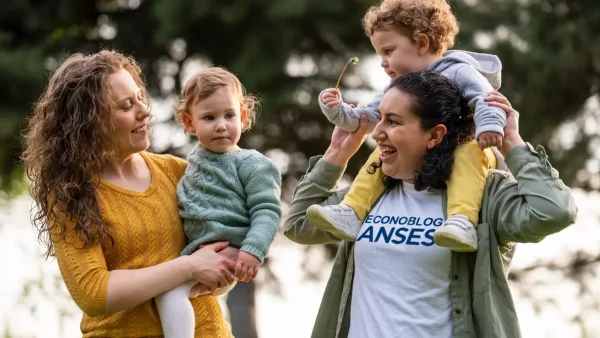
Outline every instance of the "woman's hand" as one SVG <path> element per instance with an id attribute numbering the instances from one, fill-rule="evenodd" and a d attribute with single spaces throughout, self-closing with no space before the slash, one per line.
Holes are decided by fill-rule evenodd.
<path id="1" fill-rule="evenodd" d="M 330 145 L 323 157 L 323 159 L 333 164 L 341 167 L 345 167 L 350 159 L 358 150 L 364 141 L 365 140 L 368 126 L 366 116 L 362 115 L 360 119 L 359 127 L 354 133 L 347 132 L 336 126 L 332 134 Z"/>
<path id="2" fill-rule="evenodd" d="M 519 128 L 518 124 L 519 118 L 519 112 L 513 109 L 510 103 L 506 97 L 497 91 L 492 91 L 484 100 L 491 106 L 497 107 L 504 110 L 507 116 L 506 123 L 504 130 L 504 138 L 502 142 L 502 147 L 498 150 L 506 157 L 507 155 L 514 146 L 525 144 L 519 133 Z"/>
<path id="3" fill-rule="evenodd" d="M 204 246 L 188 257 L 189 267 L 191 274 L 191 278 L 210 287 L 211 291 L 217 288 L 224 287 L 230 284 L 234 281 L 235 262 L 217 253 L 228 246 L 228 242 L 218 242 Z"/>
<path id="4" fill-rule="evenodd" d="M 230 246 L 228 246 L 216 252 L 219 253 L 218 254 L 234 262 L 237 262 L 238 256 L 240 252 L 240 249 Z M 197 294 L 201 292 L 208 291 L 212 292 L 215 289 L 211 289 L 209 286 L 202 283 L 198 283 L 191 289 L 190 294 Z M 199 248 L 200 249 L 208 245 L 200 245 Z"/>
<path id="5" fill-rule="evenodd" d="M 231 246 L 227 246 L 221 250 L 217 250 L 218 254 L 234 262 L 236 262 L 238 258 L 240 251 L 240 249 Z"/>

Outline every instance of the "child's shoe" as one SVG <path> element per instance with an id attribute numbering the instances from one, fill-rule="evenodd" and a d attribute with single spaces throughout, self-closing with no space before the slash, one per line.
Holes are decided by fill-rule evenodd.
<path id="1" fill-rule="evenodd" d="M 307 209 L 307 217 L 312 225 L 324 231 L 330 232 L 335 236 L 343 240 L 350 241 L 355 241 L 357 237 L 363 222 L 358 217 L 352 208 L 344 204 L 327 206 L 313 205 Z"/>
<path id="2" fill-rule="evenodd" d="M 446 220 L 445 224 L 434 232 L 434 242 L 439 246 L 450 248 L 452 251 L 461 252 L 471 252 L 476 251 L 478 246 L 477 241 L 478 241 L 476 229 L 466 216 L 457 214 L 452 216 Z"/>
<path id="3" fill-rule="evenodd" d="M 190 293 L 190 294 L 189 298 L 192 299 L 201 296 L 209 294 L 211 294 L 216 297 L 227 293 L 231 291 L 236 285 L 238 280 L 236 279 L 235 278 L 234 282 L 224 287 L 215 289 L 213 292 L 207 291 L 203 291 L 197 292 L 194 294 Z"/>

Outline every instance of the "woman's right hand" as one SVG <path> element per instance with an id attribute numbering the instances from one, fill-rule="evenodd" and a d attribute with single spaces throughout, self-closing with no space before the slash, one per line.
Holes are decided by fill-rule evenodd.
<path id="1" fill-rule="evenodd" d="M 224 287 L 234 282 L 235 262 L 217 253 L 228 246 L 228 242 L 217 242 L 205 246 L 188 256 L 189 267 L 192 279 L 208 286 L 213 290 L 217 288 Z"/>
<path id="2" fill-rule="evenodd" d="M 359 127 L 354 133 L 347 132 L 336 126 L 332 134 L 330 145 L 323 157 L 323 159 L 333 164 L 341 167 L 345 167 L 350 159 L 358 150 L 366 138 L 368 127 L 366 116 L 362 115 L 360 119 Z"/>
<path id="3" fill-rule="evenodd" d="M 506 157 L 512 148 L 518 145 L 524 145 L 525 143 L 521 137 L 519 131 L 519 112 L 514 109 L 506 97 L 502 94 L 496 91 L 491 91 L 488 96 L 483 99 L 489 104 L 487 105 L 497 107 L 505 111 L 507 117 L 504 129 L 504 136 L 501 147 L 499 149 L 502 155 Z"/>

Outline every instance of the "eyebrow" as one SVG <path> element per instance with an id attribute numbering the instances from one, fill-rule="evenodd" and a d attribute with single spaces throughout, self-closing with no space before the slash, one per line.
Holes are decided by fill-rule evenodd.
<path id="1" fill-rule="evenodd" d="M 389 118 L 391 116 L 398 118 L 403 120 L 405 118 L 400 115 L 392 112 L 388 112 L 383 114 L 384 116 Z M 381 116 L 381 113 L 380 114 Z"/>
<path id="2" fill-rule="evenodd" d="M 203 111 L 199 111 L 198 114 L 201 115 L 217 114 L 221 113 L 221 112 L 210 110 L 207 110 Z M 236 113 L 234 108 L 229 108 L 225 110 L 224 109 L 223 113 Z"/>
<path id="3" fill-rule="evenodd" d="M 124 102 L 126 100 L 130 100 L 131 98 L 136 96 L 140 94 L 141 93 L 141 89 L 137 88 L 139 89 L 136 91 L 134 96 L 127 96 L 122 98 L 118 100 L 116 100 L 117 105 L 118 104 Z"/>
<path id="4" fill-rule="evenodd" d="M 391 48 L 394 45 L 392 44 L 386 44 L 382 46 L 381 45 L 378 49 L 377 47 L 377 51 L 380 51 Z"/>

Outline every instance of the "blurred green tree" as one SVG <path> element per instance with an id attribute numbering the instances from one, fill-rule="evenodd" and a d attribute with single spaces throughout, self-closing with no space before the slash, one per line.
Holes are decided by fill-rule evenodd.
<path id="1" fill-rule="evenodd" d="M 202 60 L 227 67 L 238 75 L 249 90 L 264 98 L 261 120 L 249 139 L 260 150 L 279 148 L 293 156 L 288 174 L 296 178 L 303 168 L 302 157 L 324 148 L 331 127 L 316 108 L 316 97 L 320 89 L 331 86 L 349 56 L 371 54 L 370 45 L 360 26 L 360 18 L 372 1 L 362 0 L 324 2 L 312 0 L 265 1 L 231 1 L 226 4 L 215 0 L 176 1 L 102 0 L 82 2 L 71 0 L 4 2 L 0 16 L 0 91 L 4 97 L 0 102 L 0 178 L 2 187 L 9 188 L 13 174 L 19 163 L 19 134 L 33 103 L 42 90 L 49 72 L 70 52 L 95 52 L 101 47 L 114 48 L 133 55 L 143 64 L 153 96 L 164 96 L 180 89 L 182 71 L 191 60 Z M 542 0 L 523 1 L 515 0 L 458 0 L 452 2 L 461 24 L 461 31 L 456 48 L 498 53 L 504 64 L 502 90 L 522 113 L 521 131 L 534 143 L 548 143 L 554 138 L 559 127 L 566 122 L 584 131 L 575 133 L 571 142 L 551 142 L 551 159 L 569 184 L 590 188 L 599 188 L 589 184 L 598 172 L 576 175 L 588 160 L 597 161 L 593 156 L 597 145 L 597 128 L 582 128 L 597 116 L 600 64 L 600 39 L 596 33 L 600 27 L 600 6 L 596 1 Z M 365 79 L 352 82 L 352 87 L 369 88 Z M 585 112 L 586 101 L 592 112 Z M 357 163 L 352 165 L 351 173 L 356 170 Z"/>

